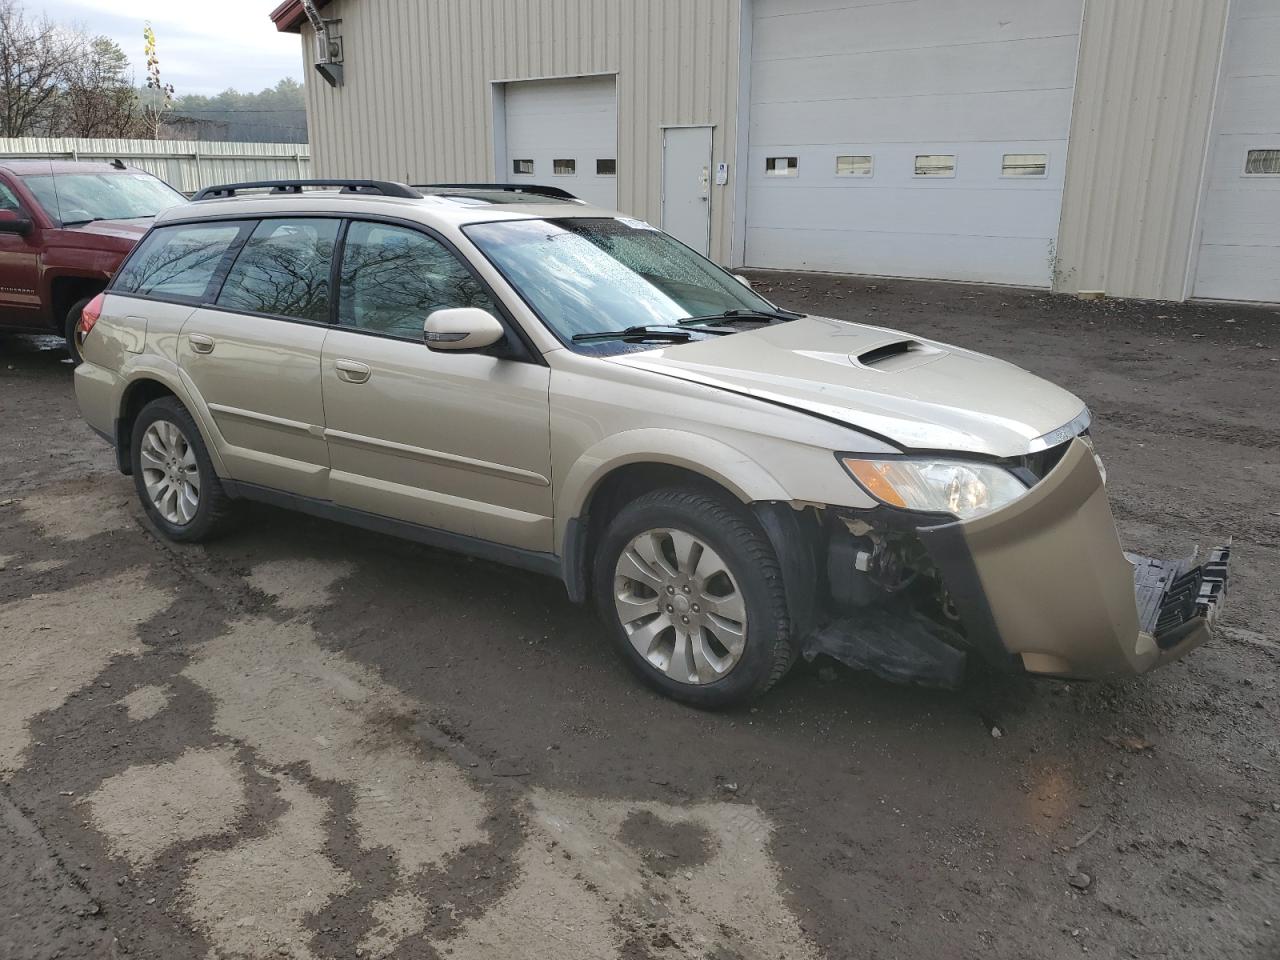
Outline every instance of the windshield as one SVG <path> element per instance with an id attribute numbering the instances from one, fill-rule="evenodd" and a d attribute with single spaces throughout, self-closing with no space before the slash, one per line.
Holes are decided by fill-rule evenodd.
<path id="1" fill-rule="evenodd" d="M 573 343 L 573 337 L 638 327 L 674 325 L 689 318 L 718 316 L 730 311 L 776 313 L 776 308 L 722 269 L 665 234 L 640 221 L 624 218 L 568 218 L 564 219 L 508 221 L 470 225 L 463 230 L 538 315 L 564 342 Z M 616 346 L 593 345 L 590 349 L 616 351 Z M 700 336 L 697 326 L 689 326 L 690 336 Z"/>
<path id="2" fill-rule="evenodd" d="M 184 202 L 186 198 L 157 178 L 141 172 L 87 173 L 29 175 L 22 178 L 49 217 L 63 227 L 98 220 L 118 220 L 153 217 L 168 208 Z"/>

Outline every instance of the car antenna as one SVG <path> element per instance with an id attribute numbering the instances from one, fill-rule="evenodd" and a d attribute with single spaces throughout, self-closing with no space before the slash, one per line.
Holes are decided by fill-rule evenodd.
<path id="1" fill-rule="evenodd" d="M 115 158 L 109 163 L 112 167 L 118 170 L 122 170 L 126 169 L 125 163 L 119 158 Z"/>
<path id="2" fill-rule="evenodd" d="M 56 182 L 57 178 L 54 169 L 52 159 L 48 159 L 50 183 L 54 196 L 57 220 L 57 226 L 62 227 L 62 215 L 59 196 Z"/>

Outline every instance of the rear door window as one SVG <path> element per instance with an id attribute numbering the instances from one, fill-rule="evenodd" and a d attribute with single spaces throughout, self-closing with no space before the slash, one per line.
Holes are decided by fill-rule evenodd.
<path id="1" fill-rule="evenodd" d="M 257 224 L 229 272 L 217 300 L 217 305 L 231 310 L 324 323 L 329 322 L 330 300 L 330 272 L 340 221 L 336 219 L 302 218 L 264 219 Z"/>
<path id="2" fill-rule="evenodd" d="M 450 249 L 434 238 L 415 230 L 388 224 L 352 221 L 346 236 L 341 269 L 340 325 L 398 338 L 422 340 L 424 322 L 431 312 L 444 308 L 475 307 L 498 313 L 489 293 Z"/>
<path id="3" fill-rule="evenodd" d="M 246 225 L 236 222 L 218 222 L 160 227 L 150 232 L 120 270 L 112 287 L 112 292 L 189 302 L 200 302 L 204 300 L 229 251 Z"/>

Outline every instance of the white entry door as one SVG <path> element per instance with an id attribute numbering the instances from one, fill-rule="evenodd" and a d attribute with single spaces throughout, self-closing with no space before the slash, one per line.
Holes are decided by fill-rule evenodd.
<path id="1" fill-rule="evenodd" d="M 662 181 L 662 229 L 703 255 L 709 253 L 712 137 L 712 127 L 679 127 L 664 130 Z"/>
<path id="2" fill-rule="evenodd" d="M 505 85 L 504 109 L 505 113 L 506 168 L 499 181 L 557 186 L 592 204 L 611 209 L 617 208 L 617 114 L 614 76 L 572 78 L 510 82 Z"/>

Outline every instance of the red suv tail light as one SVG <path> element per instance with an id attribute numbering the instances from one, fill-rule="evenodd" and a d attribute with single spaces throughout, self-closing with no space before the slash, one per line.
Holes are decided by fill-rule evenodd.
<path id="1" fill-rule="evenodd" d="M 105 293 L 100 293 L 91 299 L 83 308 L 76 328 L 78 341 L 82 344 L 100 317 L 104 305 Z"/>

